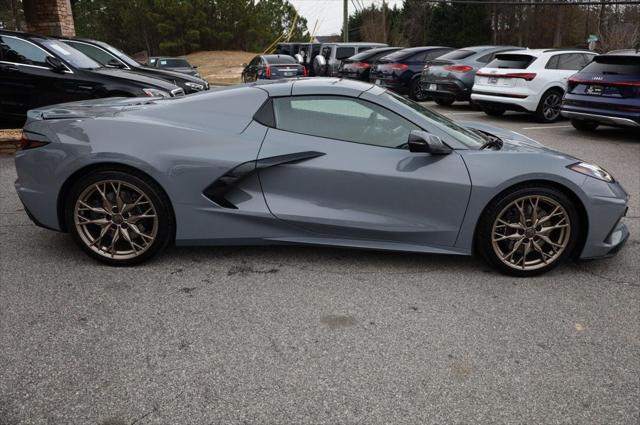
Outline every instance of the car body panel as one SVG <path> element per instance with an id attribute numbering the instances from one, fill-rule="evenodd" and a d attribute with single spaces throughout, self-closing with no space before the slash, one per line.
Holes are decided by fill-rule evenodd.
<path id="1" fill-rule="evenodd" d="M 504 138 L 502 150 L 465 148 L 462 142 L 445 156 L 317 137 L 284 131 L 254 119 L 254 115 L 275 96 L 329 94 L 363 99 L 400 112 L 403 105 L 391 96 L 380 96 L 381 88 L 355 81 L 334 79 L 304 79 L 260 85 L 252 83 L 175 99 L 104 99 L 63 105 L 31 111 L 25 129 L 29 136 L 51 142 L 45 146 L 18 152 L 15 159 L 18 176 L 16 188 L 25 208 L 38 224 L 63 231 L 60 203 L 72 177 L 94 165 L 127 165 L 149 175 L 167 194 L 177 219 L 175 242 L 180 245 L 274 244 L 286 243 L 326 245 L 436 253 L 467 254 L 472 253 L 475 229 L 485 207 L 500 192 L 512 186 L 533 180 L 549 182 L 569 190 L 583 205 L 588 221 L 584 259 L 607 255 L 623 241 L 628 230 L 620 222 L 629 197 L 618 183 L 605 183 L 566 168 L 579 160 L 545 147 L 517 133 L 471 122 L 463 125 Z M 208 190 L 241 168 L 232 184 L 225 188 L 223 203 Z M 404 116 L 426 130 L 436 127 L 425 116 L 421 122 L 406 107 Z"/>

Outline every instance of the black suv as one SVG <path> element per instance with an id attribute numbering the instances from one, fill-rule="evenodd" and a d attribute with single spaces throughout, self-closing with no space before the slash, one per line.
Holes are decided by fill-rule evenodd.
<path id="1" fill-rule="evenodd" d="M 74 38 L 58 38 L 63 42 L 80 51 L 102 65 L 106 67 L 123 69 L 165 80 L 182 88 L 186 94 L 189 94 L 209 89 L 209 84 L 204 79 L 178 72 L 162 69 L 154 68 L 147 66 L 143 66 L 135 60 L 118 49 L 104 42 L 95 40 Z"/>
<path id="2" fill-rule="evenodd" d="M 139 96 L 168 97 L 184 95 L 184 90 L 163 80 L 120 69 L 105 68 L 79 51 L 56 39 L 24 33 L 0 30 L 0 122 L 21 125 L 25 121 L 27 110 L 43 106 L 66 102 L 115 96 L 135 97 Z"/>

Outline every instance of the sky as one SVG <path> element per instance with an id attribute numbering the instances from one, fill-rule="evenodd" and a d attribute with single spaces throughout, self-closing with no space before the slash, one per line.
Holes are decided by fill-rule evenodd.
<path id="1" fill-rule="evenodd" d="M 340 34 L 342 26 L 343 0 L 289 0 L 290 3 L 294 5 L 300 14 L 307 19 L 307 25 L 310 32 L 313 30 L 316 20 L 318 20 L 318 29 L 314 35 L 323 35 Z M 373 4 L 380 6 L 383 0 L 349 0 L 349 10 L 350 14 L 355 11 L 354 4 L 363 4 L 367 7 Z M 396 4 L 399 8 L 402 4 L 402 0 L 387 0 L 387 3 L 391 9 Z"/>

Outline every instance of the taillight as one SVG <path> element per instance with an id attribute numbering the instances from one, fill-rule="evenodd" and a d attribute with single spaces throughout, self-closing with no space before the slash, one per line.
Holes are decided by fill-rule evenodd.
<path id="1" fill-rule="evenodd" d="M 640 81 L 633 80 L 631 81 L 618 81 L 584 80 L 572 77 L 567 80 L 571 83 L 576 84 L 600 85 L 611 86 L 619 86 L 636 87 L 640 87 Z"/>
<path id="2" fill-rule="evenodd" d="M 265 75 L 268 80 L 271 76 L 271 68 L 268 64 L 266 67 L 265 74 Z"/>
<path id="3" fill-rule="evenodd" d="M 349 65 L 353 68 L 360 69 L 366 69 L 370 68 L 370 64 L 362 62 L 356 62 Z"/>
<path id="4" fill-rule="evenodd" d="M 49 142 L 42 140 L 35 140 L 32 138 L 27 137 L 26 133 L 23 130 L 19 144 L 19 149 L 24 150 L 26 150 L 41 147 L 47 145 Z"/>
<path id="5" fill-rule="evenodd" d="M 390 65 L 391 70 L 399 71 L 403 71 L 407 69 L 409 67 L 407 64 L 401 63 L 395 63 Z"/>
<path id="6" fill-rule="evenodd" d="M 307 68 L 305 67 L 303 67 L 303 75 L 304 77 L 308 77 L 309 76 L 309 72 Z"/>
<path id="7" fill-rule="evenodd" d="M 510 78 L 523 79 L 527 81 L 531 81 L 536 77 L 536 73 L 512 73 L 502 74 L 484 73 L 480 73 L 480 72 L 475 75 L 478 76 L 491 77 L 502 78 Z"/>
<path id="8" fill-rule="evenodd" d="M 451 72 L 464 73 L 468 72 L 473 70 L 473 67 L 465 65 L 448 65 L 443 67 L 443 69 Z"/>

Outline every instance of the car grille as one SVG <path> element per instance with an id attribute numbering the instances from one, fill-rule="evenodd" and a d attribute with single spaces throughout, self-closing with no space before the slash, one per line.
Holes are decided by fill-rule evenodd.
<path id="1" fill-rule="evenodd" d="M 185 94 L 184 90 L 182 88 L 179 88 L 171 90 L 171 96 L 174 97 L 184 96 Z"/>

